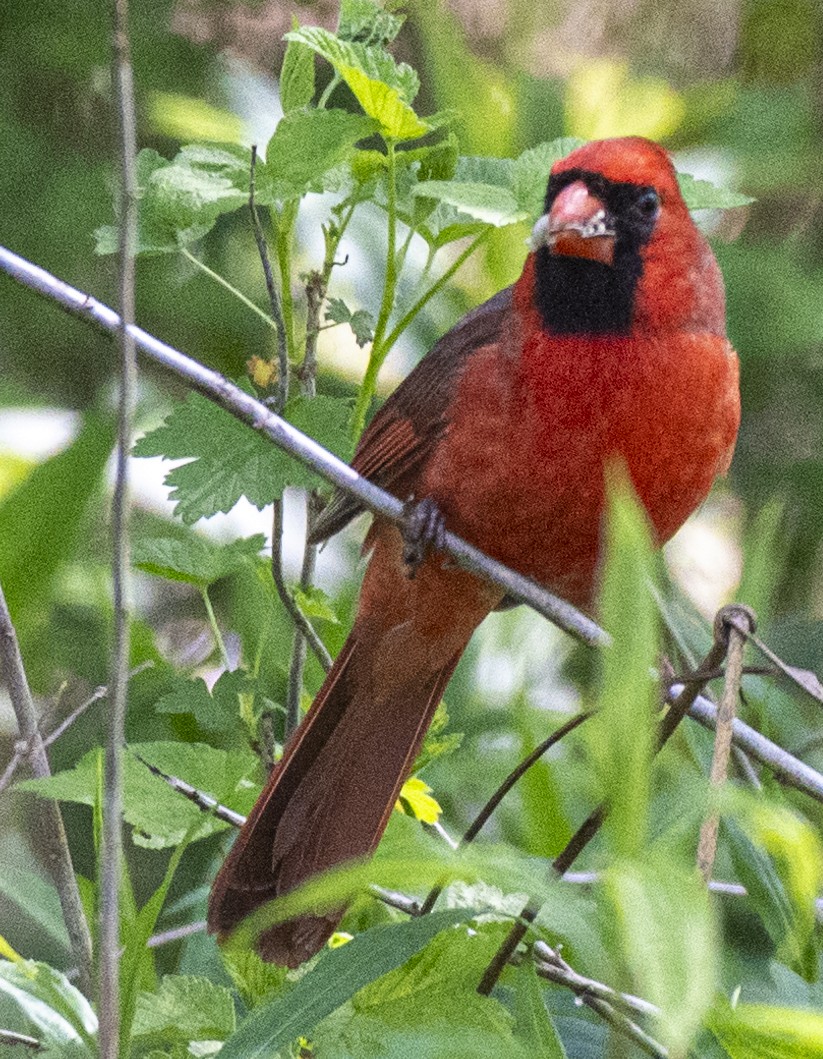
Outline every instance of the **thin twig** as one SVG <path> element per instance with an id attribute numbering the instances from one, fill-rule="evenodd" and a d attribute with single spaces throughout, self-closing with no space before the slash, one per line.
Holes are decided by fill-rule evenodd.
<path id="1" fill-rule="evenodd" d="M 255 239 L 263 270 L 271 311 L 271 315 L 276 324 L 279 374 L 276 404 L 276 411 L 281 414 L 287 403 L 289 392 L 289 366 L 286 329 L 281 302 L 275 283 L 270 261 L 267 244 L 255 202 L 255 176 L 257 156 L 257 148 L 254 144 L 251 149 L 250 179 L 249 186 L 249 207 Z"/>
<path id="2" fill-rule="evenodd" d="M 108 686 L 99 686 L 92 695 L 77 707 L 58 725 L 46 736 L 42 738 L 42 746 L 47 748 L 63 735 L 90 707 L 106 697 L 108 693 Z M 15 747 L 14 753 L 0 779 L 0 794 L 4 791 L 11 781 L 19 765 L 30 754 L 33 744 L 32 740 L 19 740 Z M 133 677 L 154 665 L 153 660 L 146 660 L 129 672 L 129 680 Z"/>
<path id="3" fill-rule="evenodd" d="M 120 352 L 120 384 L 114 492 L 112 510 L 112 566 L 114 621 L 110 684 L 111 694 L 106 739 L 103 817 L 100 866 L 99 997 L 99 1034 L 101 1059 L 116 1059 L 120 1055 L 119 920 L 119 896 L 122 866 L 122 813 L 123 781 L 121 748 L 124 744 L 130 639 L 129 607 L 130 601 L 130 509 L 128 462 L 132 442 L 136 384 L 136 345 L 132 329 L 135 312 L 135 250 L 137 230 L 136 130 L 133 77 L 128 30 L 128 0 L 113 0 L 113 66 L 118 132 L 119 180 L 118 281 L 120 319 L 116 330 Z"/>
<path id="4" fill-rule="evenodd" d="M 168 774 L 132 750 L 133 756 L 154 774 L 165 781 L 170 787 L 191 801 L 203 811 L 237 828 L 242 827 L 246 820 L 244 816 L 224 806 L 211 796 L 201 791 L 177 777 Z"/>
<path id="5" fill-rule="evenodd" d="M 148 948 L 158 948 L 206 931 L 207 925 L 205 920 L 182 925 L 159 933 L 151 936 L 146 943 Z"/>
<path id="6" fill-rule="evenodd" d="M 582 711 L 573 717 L 544 740 L 509 774 L 480 811 L 463 835 L 462 844 L 469 844 L 474 840 L 506 795 L 532 766 L 550 749 L 592 715 L 592 711 Z M 430 892 L 423 903 L 421 911 L 426 914 L 432 910 L 442 890 L 442 886 L 436 886 Z"/>
<path id="7" fill-rule="evenodd" d="M 24 1034 L 5 1029 L 0 1029 L 0 1044 L 10 1046 L 21 1046 L 33 1051 L 41 1051 L 43 1046 L 37 1039 Z"/>
<path id="8" fill-rule="evenodd" d="M 282 499 L 278 498 L 273 503 L 272 557 L 272 577 L 279 597 L 294 624 L 302 633 L 308 642 L 325 672 L 329 671 L 333 663 L 331 656 L 309 620 L 296 603 L 284 580 L 282 550 L 283 522 Z"/>
<path id="9" fill-rule="evenodd" d="M 296 626 L 294 634 L 287 691 L 285 733 L 286 739 L 296 729 L 299 723 L 307 640 L 299 626 Z M 310 589 L 314 574 L 317 552 L 317 546 L 309 542 L 312 525 L 318 509 L 318 496 L 313 490 L 306 497 L 307 530 L 300 581 L 300 588 L 304 593 Z"/>
<path id="10" fill-rule="evenodd" d="M 595 996 L 640 1015 L 651 1018 L 658 1018 L 661 1013 L 658 1007 L 642 998 L 629 994 L 620 992 L 594 979 L 581 975 L 572 968 L 559 952 L 542 940 L 537 940 L 531 950 L 536 961 L 558 972 L 560 984 L 566 985 L 580 995 L 586 993 Z"/>
<path id="11" fill-rule="evenodd" d="M 736 605 L 724 608 L 718 615 L 716 626 L 720 625 L 725 631 L 727 642 L 727 656 L 725 681 L 718 713 L 714 749 L 709 778 L 710 786 L 718 789 L 726 783 L 732 747 L 733 727 L 741 682 L 745 635 L 739 627 L 741 623 L 753 633 L 755 625 L 754 615 L 749 608 Z M 719 825 L 719 813 L 715 810 L 708 815 L 701 826 L 697 854 L 697 866 L 707 884 L 711 878 L 715 862 Z"/>
<path id="12" fill-rule="evenodd" d="M 49 799 L 42 802 L 35 835 L 58 894 L 75 964 L 79 972 L 80 988 L 90 996 L 92 982 L 92 947 L 91 936 L 81 901 L 60 809 L 56 801 Z M 38 730 L 38 719 L 25 671 L 14 626 L 0 584 L 0 672 L 5 682 L 22 739 L 30 747 L 29 758 L 33 775 L 39 779 L 51 775 L 47 754 Z"/>

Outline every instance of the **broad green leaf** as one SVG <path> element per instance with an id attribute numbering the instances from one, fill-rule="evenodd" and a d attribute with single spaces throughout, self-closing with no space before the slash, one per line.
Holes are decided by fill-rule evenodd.
<path id="1" fill-rule="evenodd" d="M 156 849 L 179 845 L 190 827 L 200 820 L 203 824 L 203 836 L 230 826 L 203 812 L 154 774 L 134 755 L 138 755 L 167 774 L 176 776 L 239 812 L 246 814 L 255 800 L 257 785 L 249 778 L 256 775 L 258 763 L 250 751 L 221 751 L 202 744 L 167 743 L 159 742 L 132 745 L 133 754 L 126 753 L 124 760 L 124 819 L 133 827 L 135 844 Z M 93 749 L 86 753 L 73 769 L 59 772 L 48 778 L 22 781 L 17 787 L 46 797 L 93 806 L 96 800 L 99 771 L 99 749 Z"/>
<path id="2" fill-rule="evenodd" d="M 154 90 L 149 94 L 148 113 L 153 131 L 160 135 L 185 142 L 196 141 L 237 144 L 242 142 L 247 129 L 244 120 L 235 113 L 215 106 L 198 97 Z"/>
<path id="3" fill-rule="evenodd" d="M 356 41 L 372 44 L 382 44 L 390 42 L 395 39 L 405 21 L 405 16 L 388 11 L 374 0 L 341 0 L 337 35 L 341 40 Z"/>
<path id="4" fill-rule="evenodd" d="M 136 456 L 163 456 L 169 459 L 187 459 L 191 461 L 170 471 L 165 480 L 173 489 L 171 496 L 176 503 L 175 513 L 185 522 L 191 523 L 220 511 L 229 511 L 243 495 L 260 510 L 282 493 L 287 485 L 315 486 L 317 480 L 309 470 L 280 450 L 271 442 L 201 396 L 192 393 L 171 414 L 161 426 L 138 440 L 133 450 Z M 296 427 L 342 458 L 348 458 L 350 444 L 347 429 L 349 407 L 347 401 L 318 395 L 314 400 L 298 397 L 288 404 L 285 417 Z M 241 387 L 249 391 L 248 384 L 240 383 Z"/>
<path id="5" fill-rule="evenodd" d="M 514 1001 L 515 1035 L 518 1041 L 523 1044 L 532 1059 L 567 1059 L 565 1051 L 547 1010 L 540 981 L 537 976 L 533 963 L 525 961 L 519 969 L 516 980 Z"/>
<path id="6" fill-rule="evenodd" d="M 729 189 L 720 187 L 707 180 L 698 179 L 687 173 L 678 173 L 678 181 L 680 189 L 687 206 L 690 210 L 735 208 L 748 205 L 754 202 L 754 198 Z"/>
<path id="7" fill-rule="evenodd" d="M 264 201 L 298 198 L 308 192 L 326 190 L 325 176 L 349 159 L 357 142 L 376 132 L 375 122 L 364 116 L 337 109 L 291 111 L 278 124 L 266 148 L 266 161 L 259 174 L 259 188 Z"/>
<path id="8" fill-rule="evenodd" d="M 555 162 L 563 158 L 577 148 L 583 145 L 585 141 L 571 137 L 565 137 L 540 144 L 523 152 L 514 162 L 512 173 L 512 191 L 519 206 L 526 214 L 529 219 L 535 219 L 542 214 L 547 185 L 551 169 Z"/>
<path id="9" fill-rule="evenodd" d="M 441 912 L 395 924 L 373 928 L 340 948 L 326 951 L 312 970 L 302 978 L 288 994 L 256 1009 L 225 1044 L 221 1053 L 222 1059 L 263 1059 L 298 1037 L 309 1033 L 318 1022 L 348 1000 L 360 989 L 407 961 L 441 931 L 472 918 L 474 910 L 464 909 Z"/>
<path id="10" fill-rule="evenodd" d="M 708 1025 L 732 1059 L 823 1059 L 823 1014 L 817 1011 L 760 1005 L 739 1005 L 733 1009 L 717 1009 L 712 1015 Z"/>
<path id="11" fill-rule="evenodd" d="M 287 980 L 287 968 L 268 963 L 262 960 L 255 950 L 250 949 L 244 950 L 223 946 L 220 953 L 224 967 L 248 1009 L 253 1009 L 283 990 Z"/>
<path id="12" fill-rule="evenodd" d="M 366 114 L 378 122 L 382 137 L 399 141 L 415 139 L 430 131 L 429 125 L 417 116 L 410 105 L 418 91 L 419 81 L 415 72 L 405 64 L 398 64 L 382 47 L 342 41 L 329 32 L 318 27 L 303 27 L 287 34 L 285 39 L 306 44 L 332 64 L 338 73 L 347 83 Z"/>
<path id="13" fill-rule="evenodd" d="M 296 588 L 294 592 L 294 598 L 301 610 L 307 617 L 320 619 L 335 624 L 339 624 L 332 599 L 323 590 L 315 585 L 307 589 Z"/>
<path id="14" fill-rule="evenodd" d="M 134 1037 L 158 1037 L 168 1043 L 210 1040 L 224 1040 L 235 1031 L 236 1022 L 233 998 L 229 990 L 204 978 L 187 975 L 169 975 L 162 978 L 158 993 L 141 992 L 137 998 L 133 1027 Z"/>
<path id="15" fill-rule="evenodd" d="M 247 203 L 251 152 L 244 148 L 227 145 L 194 145 L 183 149 L 174 161 L 168 161 L 151 149 L 141 150 L 137 162 L 137 177 L 139 201 L 138 232 L 136 252 L 140 254 L 169 253 L 200 239 L 211 229 L 220 215 L 231 212 Z M 112 225 L 97 230 L 97 253 L 110 254 L 117 251 L 117 229 Z"/>
<path id="16" fill-rule="evenodd" d="M 68 1059 L 92 1058 L 97 1055 L 96 1037 L 97 1031 L 97 1019 L 88 1001 L 60 972 L 43 963 L 28 961 L 10 962 L 3 960 L 0 964 L 0 993 L 16 1005 L 33 1026 L 40 1041 Z"/>
<path id="17" fill-rule="evenodd" d="M 114 430 L 111 421 L 89 414 L 77 438 L 67 449 L 36 467 L 21 484 L 7 495 L 0 506 L 0 581 L 21 640 L 42 624 L 50 608 L 50 597 L 56 577 L 62 566 L 74 555 L 89 508 L 94 499 L 114 442 Z"/>
<path id="18" fill-rule="evenodd" d="M 201 728 L 207 731 L 224 732 L 235 729 L 241 712 L 239 696 L 254 696 L 256 688 L 254 680 L 243 669 L 222 673 L 210 692 L 202 678 L 179 678 L 172 690 L 158 700 L 155 707 L 158 713 L 173 714 L 190 714 Z"/>
<path id="19" fill-rule="evenodd" d="M 192 534 L 186 539 L 167 537 L 149 537 L 139 538 L 133 543 L 132 560 L 134 565 L 150 574 L 202 587 L 206 587 L 240 569 L 250 560 L 256 559 L 265 544 L 265 537 L 261 534 L 239 539 L 226 544 L 221 544 L 199 535 Z"/>
<path id="20" fill-rule="evenodd" d="M 445 701 L 441 701 L 437 708 L 412 770 L 415 774 L 422 771 L 431 762 L 440 757 L 449 755 L 459 748 L 464 738 L 461 732 L 446 732 L 449 722 L 449 716 Z"/>
<path id="21" fill-rule="evenodd" d="M 479 183 L 432 181 L 423 181 L 412 189 L 412 195 L 433 199 L 454 207 L 460 212 L 480 221 L 499 227 L 506 226 L 528 218 L 526 212 L 519 207 L 513 193 L 505 187 Z"/>
<path id="22" fill-rule="evenodd" d="M 708 893 L 694 869 L 683 871 L 675 861 L 662 859 L 643 863 L 624 861 L 618 862 L 603 874 L 602 919 L 610 924 L 611 939 L 616 946 L 616 954 L 630 973 L 633 990 L 659 1007 L 662 1013 L 654 1034 L 670 1047 L 674 1055 L 684 1055 L 713 1000 L 715 989 L 717 938 Z"/>
<path id="23" fill-rule="evenodd" d="M 314 52 L 306 46 L 298 42 L 288 42 L 279 77 L 280 100 L 285 114 L 308 105 L 313 98 L 315 89 Z"/>
<path id="24" fill-rule="evenodd" d="M 597 714 L 585 727 L 585 735 L 608 807 L 604 831 L 612 850 L 619 856 L 632 856 L 644 847 L 648 827 L 651 762 L 655 744 L 657 692 L 651 671 L 657 661 L 658 643 L 657 611 L 647 584 L 651 574 L 652 541 L 644 514 L 621 470 L 609 474 L 606 534 L 606 558 L 601 599 L 601 619 L 613 642 L 602 651 Z"/>

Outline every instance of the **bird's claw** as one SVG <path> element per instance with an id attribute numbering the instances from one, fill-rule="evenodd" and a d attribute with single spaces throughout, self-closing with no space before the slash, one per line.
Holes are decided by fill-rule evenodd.
<path id="1" fill-rule="evenodd" d="M 414 578 L 429 549 L 443 550 L 446 531 L 444 515 L 437 504 L 431 497 L 417 501 L 412 498 L 406 503 L 405 514 L 401 527 L 403 542 L 403 559 L 407 569 L 407 574 L 410 579 Z"/>

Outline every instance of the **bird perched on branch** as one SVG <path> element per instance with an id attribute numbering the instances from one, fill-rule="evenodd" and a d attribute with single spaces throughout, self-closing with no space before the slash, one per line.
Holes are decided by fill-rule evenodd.
<path id="1" fill-rule="evenodd" d="M 739 423 L 738 363 L 726 336 L 723 280 L 711 249 L 688 215 L 669 156 L 660 146 L 638 137 L 590 142 L 554 165 L 523 273 L 517 283 L 467 315 L 431 350 L 379 410 L 362 438 L 352 463 L 356 470 L 404 500 L 412 495 L 418 502 L 411 519 L 420 549 L 390 521 L 375 519 L 364 546 L 371 551 L 353 629 L 307 715 L 286 748 L 214 883 L 209 904 L 209 929 L 224 934 L 253 910 L 325 870 L 374 851 L 447 683 L 473 631 L 486 615 L 504 602 L 502 589 L 450 564 L 426 544 L 436 541 L 444 525 L 499 560 L 584 609 L 591 609 L 596 591 L 606 463 L 622 459 L 660 545 L 678 529 L 729 465 Z M 256 944 L 264 959 L 294 967 L 315 954 L 333 932 L 340 914 L 304 915 L 263 931 Z M 313 530 L 316 541 L 335 533 L 361 510 L 356 499 L 336 495 Z"/>

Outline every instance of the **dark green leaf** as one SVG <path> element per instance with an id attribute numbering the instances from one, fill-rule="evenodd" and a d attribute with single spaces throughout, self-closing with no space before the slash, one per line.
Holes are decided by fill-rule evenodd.
<path id="1" fill-rule="evenodd" d="M 326 176 L 350 158 L 355 144 L 376 131 L 376 125 L 370 118 L 338 109 L 292 111 L 286 114 L 278 124 L 266 148 L 266 162 L 258 174 L 261 201 L 297 198 L 309 191 L 327 191 Z"/>
<path id="2" fill-rule="evenodd" d="M 187 523 L 233 508 L 242 495 L 260 509 L 282 493 L 287 485 L 315 486 L 316 479 L 309 470 L 280 450 L 271 442 L 204 398 L 193 394 L 177 407 L 161 426 L 138 440 L 133 451 L 139 456 L 164 456 L 169 459 L 190 458 L 190 462 L 171 470 L 164 481 L 174 488 L 171 495 L 176 504 L 176 514 Z M 343 459 L 348 457 L 350 444 L 347 432 L 349 409 L 345 401 L 319 395 L 312 400 L 299 397 L 290 402 L 285 415 L 291 423 Z M 248 384 L 241 383 L 248 393 Z"/>
<path id="3" fill-rule="evenodd" d="M 224 1059 L 262 1059 L 302 1035 L 308 1034 L 315 1025 L 354 995 L 358 990 L 407 961 L 441 931 L 472 918 L 474 910 L 456 909 L 386 926 L 376 927 L 337 949 L 325 952 L 317 964 L 287 995 L 259 1008 L 244 1021 L 235 1035 L 227 1041 L 221 1054 Z"/>
<path id="4" fill-rule="evenodd" d="M 133 564 L 148 573 L 201 587 L 205 587 L 239 570 L 250 560 L 256 559 L 265 544 L 265 536 L 261 534 L 246 538 L 239 539 L 226 544 L 220 544 L 202 536 L 192 535 L 185 540 L 171 537 L 140 538 L 133 544 L 132 557 Z"/>
<path id="5" fill-rule="evenodd" d="M 234 1004 L 230 991 L 204 978 L 187 975 L 164 976 L 157 993 L 142 992 L 138 995 L 133 1026 L 134 1037 L 161 1037 L 168 1043 L 210 1040 L 224 1040 L 233 1033 L 236 1027 Z"/>
<path id="6" fill-rule="evenodd" d="M 192 715 L 200 727 L 207 731 L 226 732 L 236 727 L 241 711 L 238 699 L 240 695 L 254 696 L 256 686 L 252 678 L 242 669 L 221 674 L 210 693 L 202 678 L 180 679 L 174 690 L 158 700 L 156 708 L 159 713 Z"/>
<path id="7" fill-rule="evenodd" d="M 542 215 L 547 184 L 551 168 L 555 162 L 563 158 L 585 142 L 573 137 L 565 137 L 549 142 L 545 142 L 525 151 L 514 161 L 512 173 L 512 190 L 517 203 L 531 221 Z"/>
<path id="8" fill-rule="evenodd" d="M 532 962 L 528 961 L 521 966 L 517 976 L 514 1005 L 516 1039 L 525 1046 L 528 1055 L 534 1059 L 567 1059 L 565 1050 L 548 1013 L 543 997 L 543 991 Z"/>

